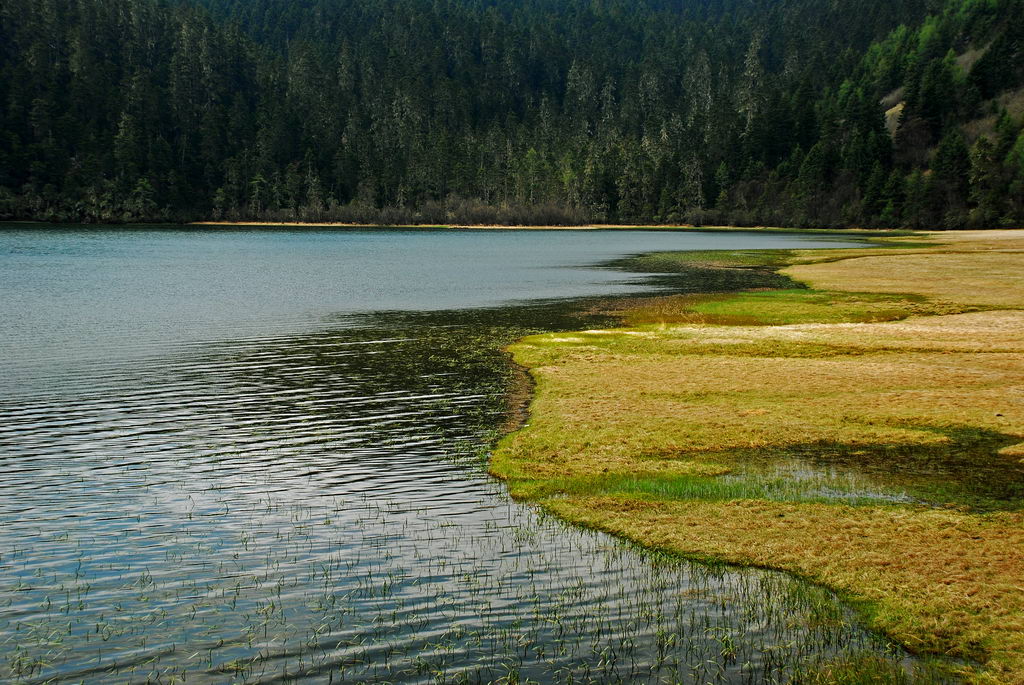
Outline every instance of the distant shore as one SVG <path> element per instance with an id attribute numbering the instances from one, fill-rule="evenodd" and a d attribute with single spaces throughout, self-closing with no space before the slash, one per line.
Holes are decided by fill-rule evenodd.
<path id="1" fill-rule="evenodd" d="M 624 229 L 637 228 L 637 226 L 617 225 L 589 225 L 567 226 L 552 225 L 532 226 L 480 225 L 456 224 L 409 224 L 387 225 L 368 223 L 338 222 L 258 221 L 196 221 L 187 225 L 206 226 L 230 226 L 304 227 L 370 228 L 415 229 L 510 229 L 537 230 L 590 230 L 606 228 Z M 675 226 L 670 228 L 680 229 L 693 228 L 688 226 Z"/>
<path id="2" fill-rule="evenodd" d="M 669 224 L 614 224 L 540 225 L 462 224 L 387 224 L 340 222 L 264 221 L 218 221 L 113 223 L 109 224 L 49 222 L 30 220 L 2 220 L 0 228 L 15 226 L 57 227 L 62 226 L 100 227 L 151 228 L 171 227 L 218 228 L 243 228 L 250 227 L 273 228 L 332 228 L 365 230 L 370 229 L 443 230 L 510 230 L 533 231 L 569 230 L 580 231 L 632 231 L 757 232 L 801 233 L 825 235 L 870 236 L 886 236 L 893 237 L 917 235 L 918 231 L 896 228 L 803 228 L 759 225 L 755 226 Z"/>
<path id="3" fill-rule="evenodd" d="M 582 231 L 599 230 L 655 230 L 678 231 L 751 231 L 824 233 L 846 235 L 911 235 L 912 231 L 901 229 L 881 229 L 847 228 L 832 229 L 820 228 L 798 228 L 767 226 L 697 226 L 690 224 L 594 224 L 572 225 L 510 225 L 488 224 L 412 224 L 386 225 L 367 223 L 335 222 L 304 222 L 256 221 L 199 221 L 183 224 L 192 226 L 231 227 L 286 227 L 303 228 L 308 227 L 368 229 L 372 228 L 442 230 L 578 230 Z"/>

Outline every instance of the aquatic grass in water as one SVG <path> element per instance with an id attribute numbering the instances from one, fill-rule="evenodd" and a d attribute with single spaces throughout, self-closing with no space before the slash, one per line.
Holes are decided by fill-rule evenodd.
<path id="1" fill-rule="evenodd" d="M 18 682 L 134 680 L 251 681 L 287 676 L 329 681 L 540 682 L 765 682 L 864 648 L 900 669 L 905 654 L 861 629 L 830 593 L 781 575 L 644 557 L 601 534 L 575 530 L 504 498 L 501 485 L 483 477 L 479 459 L 505 409 L 504 389 L 510 374 L 499 345 L 526 331 L 512 322 L 535 315 L 556 325 L 558 317 L 538 311 L 378 317 L 356 321 L 352 329 L 303 338 L 225 347 L 208 357 L 182 359 L 177 379 L 166 368 L 140 369 L 123 408 L 80 397 L 73 415 L 18 431 L 28 444 L 43 446 L 71 423 L 101 441 L 102 452 L 78 446 L 69 459 L 21 459 L 24 488 L 42 467 L 61 486 L 65 501 L 39 500 L 23 489 L 17 497 L 37 500 L 34 518 L 4 528 L 4 678 Z M 87 508 L 98 479 L 119 498 L 119 507 Z M 125 413 L 118 429 L 105 429 L 112 411 Z M 53 414 L 42 397 L 27 415 Z M 70 520 L 57 515 L 69 502 L 81 515 Z"/>
<path id="2" fill-rule="evenodd" d="M 213 331 L 180 331 L 183 342 L 164 348 L 145 336 L 185 326 L 181 299 L 171 298 L 152 313 L 168 319 L 126 333 L 124 357 L 111 358 L 100 337 L 89 354 L 66 360 L 45 347 L 19 349 L 11 375 L 22 383 L 0 396 L 0 444 L 6 469 L 0 513 L 0 680 L 15 682 L 248 682 L 299 679 L 322 682 L 778 682 L 866 651 L 895 672 L 913 672 L 904 652 L 861 628 L 833 594 L 782 574 L 698 564 L 638 551 L 605 535 L 573 528 L 508 499 L 503 485 L 484 476 L 480 461 L 507 415 L 507 388 L 513 372 L 499 347 L 528 332 L 608 325 L 603 318 L 577 318 L 564 306 L 334 317 L 297 326 L 273 317 L 262 334 L 232 307 L 254 300 L 243 277 L 232 291 L 227 270 L 212 280 L 227 306 L 197 319 Z M 334 238 L 320 234 L 265 236 L 250 232 L 237 236 L 260 260 L 268 283 L 282 284 L 260 241 L 269 240 L 314 284 L 312 302 L 344 289 L 335 272 L 317 281 L 318 256 L 302 260 L 304 240 L 329 253 Z M 181 236 L 146 233 L 143 243 L 161 259 L 157 271 L 175 287 L 138 291 L 191 292 L 206 279 L 184 266 L 217 262 L 214 249 L 197 258 L 190 242 L 170 273 L 161 260 Z M 61 274 L 74 292 L 112 297 L 113 279 L 92 290 L 75 279 L 93 267 Z M 86 323 L 113 331 L 119 312 L 82 310 Z M 139 279 L 148 271 L 146 256 L 120 257 Z M 87 247 L 107 255 L 112 239 L 90 234 Z M 143 320 L 128 292 L 117 304 Z M 232 241 L 219 234 L 204 237 L 206 247 Z M 35 289 L 4 302 L 28 302 Z M 272 304 L 292 313 L 295 301 Z"/>

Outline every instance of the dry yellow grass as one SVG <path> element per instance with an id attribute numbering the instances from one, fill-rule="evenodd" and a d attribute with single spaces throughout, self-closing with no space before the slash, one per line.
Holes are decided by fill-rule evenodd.
<path id="1" fill-rule="evenodd" d="M 961 231 L 940 235 L 942 246 L 939 250 L 919 251 L 869 256 L 822 263 L 798 265 L 784 269 L 784 273 L 815 288 L 876 293 L 912 293 L 943 301 L 965 304 L 1017 308 L 1024 305 L 1024 230 L 1003 230 L 980 233 Z M 959 255 L 964 253 L 973 253 L 968 260 Z M 846 252 L 850 257 L 856 252 Z"/>
<path id="2" fill-rule="evenodd" d="M 981 517 L 951 511 L 856 507 L 832 505 L 757 501 L 711 502 L 641 502 L 612 497 L 553 499 L 548 507 L 566 518 L 653 546 L 670 549 L 684 554 L 788 570 L 875 604 L 870 623 L 915 651 L 984 660 L 987 672 L 973 676 L 982 683 L 1020 683 L 1024 669 L 1024 612 L 1021 569 L 1024 564 L 1024 516 L 1014 512 Z"/>
<path id="3" fill-rule="evenodd" d="M 1013 309 L 1024 305 L 1024 231 L 941 234 L 938 249 L 877 253 L 859 248 L 836 252 L 801 251 L 789 273 L 822 289 L 920 295 L 955 305 L 1009 308 L 939 316 L 917 316 L 885 323 L 805 323 L 775 326 L 663 325 L 529 337 L 511 348 L 518 362 L 530 368 L 538 384 L 528 427 L 506 438 L 493 455 L 492 472 L 509 480 L 513 494 L 536 497 L 565 517 L 676 552 L 791 570 L 874 603 L 872 623 L 915 650 L 979 658 L 986 670 L 970 677 L 987 682 L 1024 683 L 1024 502 L 1011 499 L 985 511 L 972 496 L 990 486 L 1024 481 L 1024 312 Z M 841 455 L 840 467 L 883 473 L 879 481 L 948 497 L 953 509 L 910 503 L 860 506 L 810 499 L 731 498 L 716 477 L 762 455 L 769 457 L 795 449 Z M 779 297 L 774 315 L 804 322 L 817 314 L 805 304 Z M 927 459 L 946 459 L 938 476 L 917 471 L 916 449 Z M 748 297 L 737 308 L 761 306 Z"/>
<path id="4" fill-rule="evenodd" d="M 925 444 L 948 439 L 931 429 L 966 425 L 1024 438 L 1024 312 L 983 312 L 879 324 L 811 324 L 751 327 L 692 326 L 642 330 L 628 329 L 530 337 L 513 348 L 517 361 L 532 369 L 538 385 L 530 427 L 507 441 L 495 457 L 497 465 L 511 458 L 520 477 L 574 476 L 615 470 L 654 469 L 651 456 L 693 460 L 702 454 L 742 448 L 775 447 L 816 442 Z"/>

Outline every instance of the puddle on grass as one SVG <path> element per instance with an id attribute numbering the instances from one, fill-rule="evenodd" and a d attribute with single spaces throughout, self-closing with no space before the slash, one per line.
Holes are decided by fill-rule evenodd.
<path id="1" fill-rule="evenodd" d="M 881 487 L 874 481 L 850 470 L 824 466 L 817 466 L 807 461 L 792 459 L 777 462 L 769 466 L 758 469 L 744 468 L 719 477 L 726 482 L 751 485 L 760 491 L 757 496 L 780 501 L 799 501 L 814 500 L 837 501 L 849 504 L 920 504 L 924 502 L 898 489 Z"/>
<path id="2" fill-rule="evenodd" d="M 997 450 L 1020 441 L 1015 437 L 971 428 L 925 429 L 944 435 L 946 440 L 932 445 L 860 445 L 853 449 L 844 445 L 815 444 L 790 446 L 775 452 L 759 453 L 740 450 L 733 457 L 734 473 L 722 478 L 754 484 L 764 489 L 765 496 L 781 499 L 821 498 L 858 503 L 910 503 L 942 507 L 967 507 L 978 511 L 1019 510 L 1024 499 L 1024 463 L 1000 456 Z"/>

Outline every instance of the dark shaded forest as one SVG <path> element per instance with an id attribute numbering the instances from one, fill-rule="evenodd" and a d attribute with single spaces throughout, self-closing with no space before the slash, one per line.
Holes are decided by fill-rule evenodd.
<path id="1" fill-rule="evenodd" d="M 981 228 L 1024 224 L 1024 0 L 5 0 L 0 7 L 0 218 L 74 222 L 179 221 L 202 219 L 329 220 L 374 223 L 674 223 L 840 227 Z"/>

